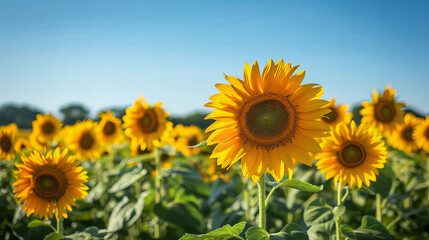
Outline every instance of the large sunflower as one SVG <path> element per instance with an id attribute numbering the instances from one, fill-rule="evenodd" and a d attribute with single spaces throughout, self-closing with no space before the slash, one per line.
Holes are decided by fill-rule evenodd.
<path id="1" fill-rule="evenodd" d="M 161 106 L 163 103 L 156 103 L 153 107 L 148 105 L 142 95 L 133 105 L 133 106 L 126 109 L 126 113 L 123 117 L 123 128 L 125 128 L 125 134 L 129 138 L 143 149 L 147 148 L 152 149 L 159 146 L 161 141 L 167 138 L 172 128 L 172 123 L 167 120 L 168 115 Z"/>
<path id="2" fill-rule="evenodd" d="M 267 169 L 277 181 L 282 180 L 286 168 L 291 176 L 295 160 L 311 166 L 312 162 L 309 152 L 321 152 L 319 144 L 314 138 L 328 136 L 329 126 L 321 121 L 321 117 L 331 111 L 324 107 L 329 101 L 319 99 L 323 93 L 322 88 L 316 84 L 309 84 L 301 85 L 305 72 L 305 70 L 293 75 L 298 66 L 291 67 L 291 64 L 285 64 L 281 59 L 276 65 L 271 59 L 264 69 L 261 76 L 258 63 L 254 63 L 253 67 L 246 63 L 244 70 L 244 81 L 236 78 L 225 75 L 225 79 L 231 84 L 216 84 L 217 89 L 221 92 L 210 97 L 211 102 L 204 106 L 216 109 L 205 118 L 216 120 L 212 125 L 207 128 L 206 132 L 213 131 L 207 139 L 208 145 L 218 144 L 211 155 L 212 158 L 217 158 L 217 163 L 224 168 L 232 165 L 241 159 L 242 172 L 247 178 L 251 177 L 255 182 Z"/>
<path id="3" fill-rule="evenodd" d="M 427 153 L 429 152 L 429 116 L 426 116 L 425 120 L 421 122 L 421 123 L 417 125 L 413 133 L 413 138 L 416 142 L 419 147 L 422 148 L 423 151 Z"/>
<path id="4" fill-rule="evenodd" d="M 67 148 L 61 152 L 59 148 L 56 148 L 53 154 L 49 151 L 45 156 L 36 150 L 28 156 L 22 154 L 22 164 L 14 163 L 18 169 L 15 173 L 17 177 L 17 181 L 13 183 L 15 198 L 19 199 L 18 204 L 23 203 L 23 208 L 27 213 L 27 217 L 34 213 L 40 218 L 53 218 L 54 212 L 58 220 L 61 217 L 67 218 L 67 210 L 72 212 L 72 206 L 75 206 L 75 199 L 83 200 L 87 193 L 88 187 L 83 183 L 87 182 L 87 174 L 75 159 L 73 156 L 68 156 Z"/>
<path id="5" fill-rule="evenodd" d="M 99 133 L 101 137 L 102 142 L 109 145 L 112 144 L 119 142 L 121 139 L 122 135 L 121 120 L 113 116 L 112 112 L 110 111 L 105 112 L 107 113 L 100 113 L 99 115 L 101 119 L 99 125 L 98 124 L 99 129 Z"/>
<path id="6" fill-rule="evenodd" d="M 2 159 L 9 160 L 15 157 L 15 153 L 16 153 L 15 149 L 16 141 L 16 137 L 18 130 L 17 125 L 13 123 L 5 126 L 0 126 L 0 160 Z"/>
<path id="7" fill-rule="evenodd" d="M 94 159 L 98 158 L 101 154 L 102 150 L 99 137 L 97 133 L 97 123 L 90 120 L 80 122 L 76 123 L 71 129 L 67 130 L 66 145 L 72 150 L 76 153 L 76 157 L 81 160 Z"/>
<path id="8" fill-rule="evenodd" d="M 38 114 L 37 113 L 36 118 L 32 123 L 33 130 L 33 134 L 37 136 L 41 142 L 48 142 L 52 140 L 57 136 L 60 131 L 62 124 L 57 118 L 52 115 L 48 114 L 42 115 L 43 114 Z"/>
<path id="9" fill-rule="evenodd" d="M 410 153 L 416 152 L 419 148 L 416 142 L 413 138 L 412 136 L 416 126 L 423 120 L 419 118 L 410 113 L 405 114 L 405 115 L 403 123 L 399 125 L 395 131 L 393 133 L 391 138 L 388 138 L 389 143 L 394 147 L 405 152 Z"/>
<path id="10" fill-rule="evenodd" d="M 387 151 L 383 140 L 381 142 L 381 136 L 372 128 L 366 129 L 362 123 L 358 128 L 353 120 L 350 124 L 342 123 L 338 124 L 329 137 L 323 139 L 321 145 L 323 152 L 317 155 L 320 159 L 316 164 L 317 168 L 321 169 L 321 173 L 326 173 L 326 180 L 334 177 L 335 186 L 339 182 L 342 188 L 347 183 L 352 190 L 356 184 L 359 189 L 364 184 L 369 187 L 370 181 L 375 181 L 378 174 L 378 169 L 383 168 L 387 157 Z"/>
<path id="11" fill-rule="evenodd" d="M 330 109 L 331 111 L 321 118 L 323 122 L 324 122 L 332 127 L 335 127 L 338 123 L 343 122 L 350 123 L 351 119 L 352 119 L 353 115 L 352 113 L 348 113 L 347 111 L 349 107 L 348 105 L 336 105 L 336 101 L 333 97 L 329 102 L 329 103 L 326 107 Z"/>
<path id="12" fill-rule="evenodd" d="M 196 154 L 200 152 L 200 148 L 190 148 L 190 146 L 192 146 L 196 145 L 201 142 L 204 141 L 204 135 L 200 128 L 197 126 L 184 126 L 181 124 L 177 124 L 179 125 L 175 126 L 172 132 L 172 137 L 174 140 L 174 145 L 177 152 L 181 152 L 184 156 L 189 157 Z"/>
<path id="13" fill-rule="evenodd" d="M 401 109 L 406 105 L 403 103 L 396 101 L 395 96 L 396 91 L 388 85 L 380 97 L 377 93 L 375 88 L 373 91 L 373 102 L 362 102 L 363 109 L 359 112 L 362 116 L 361 122 L 367 124 L 368 126 L 377 128 L 384 137 L 390 137 L 393 132 L 402 121 L 403 119 L 404 113 Z"/>

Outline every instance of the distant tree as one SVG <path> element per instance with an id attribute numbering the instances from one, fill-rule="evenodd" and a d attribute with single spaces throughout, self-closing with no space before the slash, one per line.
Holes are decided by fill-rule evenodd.
<path id="1" fill-rule="evenodd" d="M 99 112 L 103 112 L 104 113 L 108 111 L 111 111 L 115 117 L 116 117 L 122 120 L 122 118 L 125 114 L 125 111 L 126 107 L 120 108 L 122 107 L 112 107 L 110 108 L 106 108 L 99 111 Z M 96 120 L 100 120 L 100 118 L 97 113 L 97 115 Z"/>
<path id="2" fill-rule="evenodd" d="M 425 118 L 425 115 L 410 107 L 408 107 L 403 111 L 406 113 L 411 113 L 416 116 L 420 118 Z"/>
<path id="3" fill-rule="evenodd" d="M 352 109 L 353 117 L 352 121 L 353 119 L 357 125 L 359 125 L 361 121 L 362 116 L 361 116 L 359 112 L 360 112 L 361 108 L 362 109 L 364 108 L 360 105 L 355 105 Z"/>
<path id="4" fill-rule="evenodd" d="M 181 124 L 186 125 L 184 126 L 194 125 L 198 126 L 203 129 L 207 128 L 207 127 L 215 121 L 211 120 L 204 120 L 204 119 L 207 115 L 207 113 L 197 112 L 194 113 L 189 115 L 185 117 L 171 117 L 171 121 L 172 121 L 174 125 Z"/>
<path id="5" fill-rule="evenodd" d="M 5 105 L 0 108 L 0 125 L 6 125 L 12 123 L 16 123 L 19 128 L 24 129 L 31 129 L 32 127 L 32 121 L 35 120 L 37 114 L 38 114 L 42 113 L 38 110 L 28 106 L 19 106 L 12 104 L 7 104 L 9 105 Z"/>
<path id="6" fill-rule="evenodd" d="M 78 121 L 82 121 L 83 120 L 88 119 L 89 110 L 85 107 L 83 105 L 74 103 L 75 104 L 70 104 L 65 106 L 60 109 L 60 111 L 63 116 L 63 120 L 62 120 L 65 125 L 72 125 Z"/>

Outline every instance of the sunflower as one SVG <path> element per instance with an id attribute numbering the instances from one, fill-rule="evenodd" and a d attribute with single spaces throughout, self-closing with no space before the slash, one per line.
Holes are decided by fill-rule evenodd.
<path id="1" fill-rule="evenodd" d="M 321 145 L 323 152 L 318 155 L 319 159 L 316 164 L 317 168 L 321 169 L 321 173 L 326 173 L 326 180 L 334 177 L 336 187 L 338 182 L 342 188 L 347 183 L 352 190 L 356 184 L 359 189 L 364 184 L 369 187 L 370 181 L 375 181 L 378 174 L 378 169 L 383 168 L 387 157 L 387 151 L 383 140 L 381 142 L 381 136 L 372 128 L 366 129 L 366 125 L 361 124 L 358 128 L 353 120 L 350 124 L 342 123 L 338 124 L 329 138 L 324 138 Z"/>
<path id="2" fill-rule="evenodd" d="M 210 157 L 209 164 L 207 171 L 207 176 L 202 178 L 206 183 L 209 179 L 212 183 L 213 182 L 219 178 L 223 179 L 225 182 L 229 182 L 231 179 L 231 175 L 229 174 L 229 170 L 224 168 L 222 168 L 218 165 L 217 164 L 217 160 Z"/>
<path id="3" fill-rule="evenodd" d="M 94 159 L 98 158 L 102 154 L 102 149 L 100 143 L 99 135 L 97 133 L 97 123 L 90 120 L 80 122 L 76 123 L 72 128 L 67 131 L 68 133 L 66 139 L 66 144 L 72 150 L 76 153 L 76 157 L 81 160 Z"/>
<path id="4" fill-rule="evenodd" d="M 412 137 L 415 127 L 423 120 L 419 118 L 410 113 L 406 113 L 404 118 L 403 123 L 399 125 L 395 131 L 393 133 L 391 138 L 388 138 L 389 143 L 394 147 L 405 152 L 410 153 L 416 152 L 418 150 L 418 146 L 416 142 Z"/>
<path id="5" fill-rule="evenodd" d="M 403 103 L 395 101 L 395 95 L 396 91 L 389 86 L 387 86 L 381 96 L 376 93 L 376 89 L 373 90 L 373 102 L 362 102 L 363 109 L 359 112 L 362 116 L 361 122 L 367 124 L 368 126 L 377 128 L 384 137 L 390 137 L 393 132 L 397 127 L 403 120 L 404 113 L 401 109 L 406 105 Z"/>
<path id="6" fill-rule="evenodd" d="M 15 149 L 16 141 L 16 137 L 18 130 L 17 125 L 13 123 L 5 126 L 0 126 L 0 160 L 2 159 L 9 160 L 15 157 L 15 153 L 16 153 Z"/>
<path id="7" fill-rule="evenodd" d="M 264 69 L 261 76 L 258 63 L 254 63 L 253 67 L 246 63 L 244 70 L 244 81 L 235 77 L 225 75 L 225 79 L 231 84 L 216 84 L 217 89 L 221 92 L 210 97 L 211 101 L 204 106 L 216 109 L 205 118 L 215 120 L 215 122 L 207 128 L 206 132 L 212 132 L 207 141 L 208 145 L 217 144 L 211 156 L 217 159 L 217 163 L 224 168 L 232 165 L 241 159 L 242 172 L 245 177 L 251 177 L 255 182 L 267 169 L 277 182 L 282 179 L 286 168 L 291 178 L 295 160 L 311 166 L 313 161 L 308 152 L 321 152 L 319 144 L 314 138 L 328 136 L 330 127 L 319 119 L 331 111 L 325 107 L 329 101 L 319 99 L 323 93 L 322 88 L 316 84 L 309 84 L 301 85 L 305 72 L 305 70 L 293 75 L 298 66 L 291 67 L 291 64 L 285 64 L 281 59 L 276 65 L 271 59 Z"/>
<path id="8" fill-rule="evenodd" d="M 26 149 L 30 149 L 31 147 L 30 143 L 27 139 L 20 137 L 18 137 L 15 145 L 15 150 L 16 152 L 20 152 Z"/>
<path id="9" fill-rule="evenodd" d="M 427 153 L 429 152 L 429 116 L 426 116 L 425 120 L 421 122 L 421 123 L 417 125 L 413 133 L 413 138 L 416 142 L 419 147 L 422 148 L 423 151 Z"/>
<path id="10" fill-rule="evenodd" d="M 349 107 L 348 105 L 336 105 L 336 101 L 333 97 L 329 102 L 329 103 L 326 107 L 332 111 L 330 112 L 321 118 L 323 122 L 324 122 L 332 127 L 335 127 L 338 123 L 343 122 L 349 123 L 354 115 L 352 113 L 348 113 L 347 111 Z"/>
<path id="11" fill-rule="evenodd" d="M 73 156 L 67 156 L 68 150 L 66 149 L 61 152 L 57 147 L 54 152 L 48 152 L 45 156 L 36 150 L 28 156 L 21 154 L 22 164 L 14 163 L 18 169 L 15 173 L 17 177 L 17 181 L 13 183 L 15 198 L 19 199 L 18 204 L 23 203 L 23 209 L 27 212 L 27 216 L 33 214 L 38 215 L 39 218 L 52 219 L 54 212 L 58 220 L 61 217 L 67 218 L 67 210 L 71 211 L 76 199 L 83 200 L 87 193 L 88 187 L 83 183 L 87 182 L 87 172 L 83 170 Z"/>
<path id="12" fill-rule="evenodd" d="M 43 140 L 36 134 L 34 132 L 29 135 L 29 140 L 31 147 L 39 151 L 45 151 L 50 148 L 50 144 L 49 141 Z"/>
<path id="13" fill-rule="evenodd" d="M 33 133 L 43 142 L 48 142 L 52 140 L 57 136 L 60 131 L 62 124 L 57 118 L 52 115 L 48 114 L 43 115 L 41 114 L 37 114 L 36 116 L 36 120 L 32 121 Z"/>
<path id="14" fill-rule="evenodd" d="M 98 126 L 99 130 L 98 130 L 101 137 L 102 142 L 109 145 L 112 144 L 117 143 L 121 140 L 122 134 L 121 124 L 121 120 L 113 116 L 112 112 L 110 111 L 105 112 L 107 113 L 100 113 L 99 115 L 101 119 L 101 120 Z"/>
<path id="15" fill-rule="evenodd" d="M 172 137 L 174 140 L 174 146 L 177 152 L 181 152 L 185 157 L 190 157 L 190 156 L 198 154 L 200 152 L 200 148 L 190 148 L 190 146 L 192 146 L 196 145 L 201 142 L 204 141 L 204 137 L 203 133 L 199 127 L 197 126 L 184 126 L 181 124 L 177 124 L 179 125 L 175 126 L 172 132 Z"/>
<path id="16" fill-rule="evenodd" d="M 151 149 L 160 146 L 161 142 L 168 137 L 172 129 L 172 123 L 167 120 L 168 115 L 161 106 L 163 103 L 156 103 L 153 107 L 148 105 L 142 95 L 133 105 L 133 106 L 126 109 L 126 113 L 123 117 L 123 128 L 125 128 L 125 135 L 131 139 L 135 144 L 140 145 L 142 149 L 148 148 Z"/>

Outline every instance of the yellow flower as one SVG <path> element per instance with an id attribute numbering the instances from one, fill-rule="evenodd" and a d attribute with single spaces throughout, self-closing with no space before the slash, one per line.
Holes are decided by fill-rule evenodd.
<path id="1" fill-rule="evenodd" d="M 30 134 L 29 139 L 30 144 L 32 147 L 33 148 L 39 151 L 45 151 L 49 149 L 50 148 L 50 144 L 49 141 L 43 140 L 36 134 L 34 132 Z"/>
<path id="2" fill-rule="evenodd" d="M 58 220 L 61 217 L 67 218 L 67 210 L 72 212 L 72 206 L 75 206 L 75 200 L 83 200 L 87 193 L 88 187 L 83 184 L 87 181 L 87 174 L 75 159 L 76 158 L 67 156 L 67 148 L 61 152 L 59 148 L 56 148 L 53 154 L 49 151 L 45 156 L 36 150 L 27 157 L 23 153 L 21 157 L 23 164 L 15 163 L 18 169 L 15 173 L 17 177 L 17 181 L 13 183 L 15 198 L 19 199 L 18 204 L 23 203 L 23 209 L 27 212 L 27 216 L 33 214 L 38 215 L 39 218 L 52 219 L 54 212 Z"/>
<path id="3" fill-rule="evenodd" d="M 142 95 L 133 105 L 133 106 L 126 109 L 126 113 L 123 117 L 123 128 L 125 128 L 125 135 L 131 139 L 131 141 L 135 141 L 135 144 L 140 145 L 142 149 L 148 148 L 149 149 L 160 146 L 161 142 L 168 137 L 172 129 L 172 123 L 167 120 L 168 115 L 161 106 L 163 103 L 156 103 L 153 107 L 148 105 Z"/>
<path id="4" fill-rule="evenodd" d="M 341 122 L 350 123 L 351 119 L 352 119 L 353 115 L 352 113 L 348 113 L 347 111 L 349 107 L 348 105 L 336 105 L 335 102 L 336 102 L 334 98 L 332 98 L 329 102 L 329 103 L 326 107 L 332 111 L 330 112 L 321 118 L 323 122 L 324 122 L 332 127 L 334 127 L 339 123 Z"/>
<path id="5" fill-rule="evenodd" d="M 80 122 L 76 123 L 72 128 L 67 131 L 68 135 L 66 138 L 66 145 L 72 150 L 76 153 L 76 157 L 81 160 L 94 159 L 98 158 L 102 152 L 99 136 L 97 133 L 97 124 L 90 120 Z"/>
<path id="6" fill-rule="evenodd" d="M 15 146 L 15 150 L 16 152 L 20 152 L 24 150 L 25 149 L 30 149 L 31 147 L 31 146 L 30 142 L 26 139 L 21 137 L 21 138 L 19 137 L 16 142 Z"/>
<path id="7" fill-rule="evenodd" d="M 207 170 L 207 177 L 203 177 L 203 180 L 207 182 L 209 180 L 212 182 L 216 181 L 218 177 L 224 180 L 225 182 L 229 182 L 231 179 L 231 175 L 227 173 L 230 171 L 228 169 L 224 169 L 219 166 L 216 159 L 210 158 L 209 162 L 209 166 Z"/>
<path id="8" fill-rule="evenodd" d="M 326 179 L 334 178 L 335 186 L 339 181 L 341 188 L 347 183 L 352 190 L 356 184 L 359 189 L 364 184 L 369 187 L 370 181 L 375 181 L 378 174 L 378 169 L 383 168 L 387 157 L 387 151 L 384 143 L 381 138 L 377 133 L 374 128 L 365 129 L 364 124 L 357 127 L 353 120 L 351 124 L 339 123 L 333 131 L 330 137 L 324 138 L 321 145 L 323 152 L 317 155 L 320 159 L 316 164 L 317 168 L 321 170 L 322 173 L 326 173 Z"/>
<path id="9" fill-rule="evenodd" d="M 404 113 L 401 109 L 406 105 L 400 102 L 396 102 L 395 97 L 396 91 L 389 86 L 388 85 L 381 96 L 377 94 L 374 88 L 373 95 L 373 102 L 362 102 L 363 109 L 359 112 L 362 116 L 361 122 L 366 124 L 371 127 L 375 127 L 384 137 L 390 137 L 394 130 L 397 128 L 398 124 L 402 123 Z"/>
<path id="10" fill-rule="evenodd" d="M 122 136 L 121 120 L 113 116 L 112 112 L 110 111 L 105 112 L 107 113 L 100 113 L 99 115 L 101 119 L 99 124 L 98 126 L 99 130 L 98 130 L 101 137 L 102 142 L 103 142 L 108 145 L 117 143 L 121 140 Z"/>
<path id="11" fill-rule="evenodd" d="M 389 143 L 394 147 L 400 150 L 410 153 L 416 152 L 418 150 L 418 146 L 416 142 L 412 137 L 414 131 L 416 126 L 423 120 L 419 118 L 410 113 L 405 114 L 405 115 L 403 123 L 399 125 L 395 131 L 393 133 L 391 138 L 388 138 Z"/>
<path id="12" fill-rule="evenodd" d="M 174 142 L 174 146 L 177 152 L 181 152 L 185 157 L 190 157 L 190 156 L 198 154 L 200 152 L 200 148 L 190 148 L 190 146 L 194 146 L 203 141 L 204 141 L 204 137 L 203 133 L 199 127 L 197 126 L 184 126 L 181 124 L 179 124 L 173 128 L 172 137 L 175 141 Z"/>
<path id="13" fill-rule="evenodd" d="M 416 142 L 419 147 L 422 148 L 424 152 L 428 153 L 429 151 L 429 116 L 426 116 L 425 120 L 421 122 L 421 123 L 417 125 L 413 133 L 413 138 Z"/>
<path id="14" fill-rule="evenodd" d="M 15 149 L 16 141 L 16 137 L 18 130 L 17 125 L 13 123 L 6 126 L 0 126 L 0 160 L 2 159 L 9 160 L 15 157 L 15 153 L 16 153 Z"/>
<path id="15" fill-rule="evenodd" d="M 285 64 L 282 59 L 276 64 L 270 60 L 261 75 L 257 61 L 252 67 L 246 63 L 244 70 L 244 81 L 235 77 L 225 75 L 225 79 L 231 84 L 216 84 L 217 89 L 221 92 L 210 97 L 211 102 L 204 106 L 216 109 L 205 118 L 216 120 L 212 125 L 207 128 L 206 132 L 212 132 L 207 141 L 208 145 L 218 144 L 212 153 L 211 158 L 217 158 L 217 163 L 224 168 L 232 165 L 241 159 L 242 174 L 247 178 L 251 177 L 255 181 L 268 170 L 277 182 L 282 179 L 286 168 L 291 178 L 294 165 L 293 159 L 311 166 L 312 162 L 309 152 L 321 152 L 319 144 L 314 138 L 328 136 L 330 128 L 319 119 L 331 111 L 324 107 L 329 101 L 319 99 L 323 93 L 322 88 L 316 84 L 309 84 L 301 85 L 305 72 L 305 70 L 293 75 L 298 66 L 291 67 L 291 64 Z"/>
<path id="16" fill-rule="evenodd" d="M 62 123 L 56 118 L 52 115 L 48 114 L 44 115 L 40 114 L 36 114 L 36 119 L 32 123 L 33 130 L 33 134 L 37 136 L 41 142 L 48 142 L 55 139 L 55 138 L 58 134 L 59 133 L 62 126 Z"/>

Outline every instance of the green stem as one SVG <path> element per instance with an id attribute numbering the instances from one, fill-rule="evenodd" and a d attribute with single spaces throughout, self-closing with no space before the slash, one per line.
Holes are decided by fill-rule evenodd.
<path id="1" fill-rule="evenodd" d="M 247 179 L 243 176 L 242 175 L 243 191 L 243 196 L 246 207 L 245 205 L 245 219 L 250 222 L 251 222 L 250 215 L 250 195 L 249 190 L 248 183 Z"/>
<path id="2" fill-rule="evenodd" d="M 335 220 L 336 228 L 336 240 L 341 240 L 341 233 L 340 229 L 341 225 L 340 221 L 340 217 L 339 217 Z M 339 182 L 337 185 L 337 206 L 340 206 L 341 204 L 341 199 L 342 201 L 341 194 L 341 185 Z"/>
<path id="3" fill-rule="evenodd" d="M 154 151 L 155 157 L 155 167 L 156 171 L 155 182 L 155 204 L 159 204 L 161 201 L 162 195 L 161 197 L 162 189 L 162 168 L 160 152 L 158 148 L 155 148 L 155 153 Z M 155 220 L 154 231 L 154 238 L 157 239 L 160 237 L 160 227 L 159 218 L 155 215 L 154 222 Z"/>
<path id="4" fill-rule="evenodd" d="M 429 157 L 428 155 L 426 161 L 427 165 L 427 169 L 425 170 L 427 170 L 428 180 L 429 182 Z M 428 187 L 428 194 L 427 192 L 428 195 L 427 196 L 429 201 L 429 185 Z"/>
<path id="5" fill-rule="evenodd" d="M 63 234 L 63 219 L 61 216 L 58 220 L 57 218 L 57 233 L 62 234 Z"/>
<path id="6" fill-rule="evenodd" d="M 259 195 L 258 193 L 259 199 L 259 227 L 266 229 L 266 214 L 265 195 L 265 182 L 264 175 L 262 175 L 259 179 L 257 183 L 258 185 Z"/>
<path id="7" fill-rule="evenodd" d="M 376 217 L 377 221 L 382 222 L 381 213 L 381 195 L 378 193 L 376 193 Z"/>

